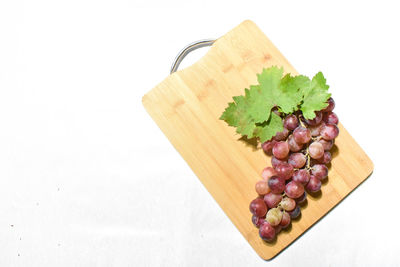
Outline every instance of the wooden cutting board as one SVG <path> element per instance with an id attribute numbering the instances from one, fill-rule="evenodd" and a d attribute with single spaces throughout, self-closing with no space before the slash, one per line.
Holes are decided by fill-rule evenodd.
<path id="1" fill-rule="evenodd" d="M 216 41 L 205 56 L 191 66 L 172 74 L 144 96 L 142 101 L 145 108 L 226 214 L 258 254 L 264 259 L 271 259 L 300 236 L 370 175 L 373 169 L 372 162 L 343 126 L 339 124 L 340 134 L 336 140 L 332 163 L 327 181 L 322 186 L 322 194 L 314 197 L 308 195 L 308 203 L 302 210 L 302 215 L 299 220 L 293 221 L 290 229 L 279 234 L 276 242 L 272 244 L 265 243 L 259 237 L 257 228 L 252 224 L 248 205 L 257 195 L 254 188 L 256 181 L 261 179 L 260 174 L 263 168 L 270 165 L 270 158 L 265 155 L 261 149 L 242 140 L 233 127 L 229 127 L 224 121 L 218 119 L 234 95 L 244 95 L 244 88 L 257 83 L 256 76 L 264 68 L 274 65 L 283 66 L 285 71 L 297 75 L 297 72 L 258 27 L 252 21 L 245 21 Z M 331 88 L 331 93 L 335 96 L 335 88 Z M 338 114 L 340 118 L 345 114 Z"/>

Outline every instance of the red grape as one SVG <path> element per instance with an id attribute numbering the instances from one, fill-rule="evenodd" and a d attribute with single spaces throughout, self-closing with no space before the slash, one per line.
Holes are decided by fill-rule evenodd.
<path id="1" fill-rule="evenodd" d="M 303 144 L 300 144 L 296 142 L 293 136 L 294 135 L 290 135 L 288 139 L 288 142 L 290 151 L 294 152 L 298 152 L 299 151 L 303 148 Z"/>
<path id="2" fill-rule="evenodd" d="M 287 128 L 283 128 L 283 131 L 281 132 L 277 132 L 274 138 L 274 140 L 279 141 L 287 140 L 286 139 L 289 133 L 289 130 Z"/>
<path id="3" fill-rule="evenodd" d="M 282 199 L 282 195 L 278 194 L 275 194 L 270 192 L 264 196 L 264 201 L 266 204 L 268 208 L 273 208 L 277 207 L 279 203 L 280 203 Z"/>
<path id="4" fill-rule="evenodd" d="M 294 172 L 293 167 L 291 164 L 287 163 L 280 163 L 275 167 L 276 173 L 277 171 L 277 176 L 284 178 L 286 180 L 287 180 L 291 178 Z"/>
<path id="5" fill-rule="evenodd" d="M 328 113 L 324 113 L 323 120 L 326 123 L 334 124 L 338 124 L 339 120 L 337 115 L 333 112 L 326 112 Z"/>
<path id="6" fill-rule="evenodd" d="M 331 153 L 329 151 L 325 151 L 323 157 L 322 157 L 319 159 L 317 161 L 322 164 L 326 164 L 330 163 L 330 162 L 332 158 Z"/>
<path id="7" fill-rule="evenodd" d="M 277 141 L 272 139 L 272 140 L 267 141 L 262 144 L 262 148 L 266 154 L 270 155 L 272 153 L 272 149 L 273 147 L 277 142 Z"/>
<path id="8" fill-rule="evenodd" d="M 290 225 L 291 221 L 290 214 L 287 212 L 283 212 L 282 219 L 280 225 L 281 226 L 283 227 L 281 228 L 286 228 Z"/>
<path id="9" fill-rule="evenodd" d="M 300 207 L 299 206 L 295 206 L 297 207 L 292 211 L 288 212 L 291 218 L 292 219 L 296 219 L 301 213 Z"/>
<path id="10" fill-rule="evenodd" d="M 333 110 L 335 106 L 335 100 L 334 102 L 333 98 L 329 98 L 327 102 L 328 104 L 328 105 L 324 110 L 323 108 L 322 112 L 328 112 Z"/>
<path id="11" fill-rule="evenodd" d="M 288 115 L 284 120 L 284 127 L 290 130 L 294 130 L 299 124 L 299 122 L 296 116 L 292 114 L 293 115 Z"/>
<path id="12" fill-rule="evenodd" d="M 312 175 L 321 180 L 323 180 L 326 176 L 327 178 L 328 172 L 328 168 L 323 164 L 317 164 L 313 166 L 312 165 L 311 174 Z"/>
<path id="13" fill-rule="evenodd" d="M 265 180 L 261 180 L 256 183 L 255 188 L 256 192 L 260 195 L 264 195 L 270 192 L 269 185 L 268 187 L 268 182 Z"/>
<path id="14" fill-rule="evenodd" d="M 321 181 L 317 178 L 315 176 L 311 176 L 310 180 L 307 185 L 306 187 L 307 191 L 312 192 L 316 192 L 320 190 L 321 186 Z"/>
<path id="15" fill-rule="evenodd" d="M 298 126 L 293 132 L 293 136 L 295 141 L 300 144 L 304 144 L 309 142 L 311 138 L 311 135 L 310 130 L 302 126 Z"/>
<path id="16" fill-rule="evenodd" d="M 298 198 L 295 199 L 295 201 L 299 204 L 301 204 L 305 202 L 307 198 L 307 193 L 305 192 L 304 191 L 303 195 Z"/>
<path id="17" fill-rule="evenodd" d="M 274 157 L 278 158 L 279 159 L 283 159 L 287 157 L 289 153 L 289 147 L 288 143 L 283 141 L 278 141 L 274 146 L 272 150 Z"/>
<path id="18" fill-rule="evenodd" d="M 299 197 L 304 193 L 304 189 L 303 185 L 295 181 L 291 181 L 286 185 L 285 190 L 286 195 L 294 199 Z"/>
<path id="19" fill-rule="evenodd" d="M 281 160 L 282 159 L 279 159 L 273 156 L 271 159 L 271 163 L 274 168 L 276 168 L 276 166 L 282 163 L 286 163 L 287 161 L 287 159 L 286 158 Z"/>
<path id="20" fill-rule="evenodd" d="M 322 144 L 324 148 L 325 151 L 329 151 L 332 147 L 334 142 L 332 141 L 334 140 L 327 140 L 329 141 L 322 139 L 321 138 L 318 142 Z"/>
<path id="21" fill-rule="evenodd" d="M 293 153 L 289 155 L 288 163 L 290 164 L 295 168 L 301 168 L 305 165 L 306 161 L 306 156 L 304 154 L 300 153 Z"/>
<path id="22" fill-rule="evenodd" d="M 332 140 L 336 138 L 338 136 L 339 132 L 339 128 L 334 124 L 325 124 L 324 128 L 323 126 L 320 133 L 322 138 L 326 140 Z"/>
<path id="23" fill-rule="evenodd" d="M 322 157 L 324 154 L 324 148 L 322 144 L 318 142 L 314 142 L 309 145 L 309 153 L 310 157 L 314 159 L 318 159 Z"/>
<path id="24" fill-rule="evenodd" d="M 275 234 L 276 234 L 274 227 L 272 226 L 267 222 L 261 225 L 259 229 L 259 234 L 261 238 L 265 241 L 270 242 L 275 238 Z"/>
<path id="25" fill-rule="evenodd" d="M 267 211 L 267 207 L 265 203 L 262 198 L 255 198 L 250 204 L 250 208 L 249 206 L 250 211 L 252 214 L 257 216 L 258 217 L 262 217 L 266 215 Z"/>
<path id="26" fill-rule="evenodd" d="M 282 193 L 285 189 L 285 179 L 281 177 L 277 176 L 272 176 L 268 181 L 269 188 L 270 188 L 272 193 L 278 194 Z"/>
<path id="27" fill-rule="evenodd" d="M 294 181 L 302 184 L 305 185 L 307 184 L 310 178 L 310 176 L 309 172 L 305 169 L 301 169 L 297 171 L 296 171 L 293 176 L 292 180 Z"/>
<path id="28" fill-rule="evenodd" d="M 311 136 L 315 137 L 320 135 L 320 131 L 321 129 L 325 124 L 326 123 L 322 122 L 319 124 L 314 126 L 310 126 L 309 128 L 311 135 Z"/>
<path id="29" fill-rule="evenodd" d="M 254 225 L 258 228 L 264 223 L 265 223 L 265 217 L 257 217 L 256 215 L 252 215 L 252 221 Z"/>

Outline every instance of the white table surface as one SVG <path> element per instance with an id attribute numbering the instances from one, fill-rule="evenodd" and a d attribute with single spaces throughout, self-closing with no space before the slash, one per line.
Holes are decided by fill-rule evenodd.
<path id="1" fill-rule="evenodd" d="M 329 4 L 318 1 L 224 1 L 174 0 L 170 1 L 138 0 L 93 1 L 88 0 L 48 1 L 0 1 L 0 266 L 396 266 L 400 265 L 399 196 L 399 66 L 399 9 L 395 1 L 333 1 Z M 337 105 L 336 111 L 341 121 L 375 163 L 375 170 L 371 177 L 315 226 L 269 263 L 261 260 L 229 220 L 142 107 L 141 96 L 167 76 L 172 59 L 183 46 L 197 39 L 219 37 L 245 19 L 254 20 L 301 74 L 312 75 L 321 69 L 326 76 Z M 184 61 L 186 66 L 196 61 L 207 49 L 202 49 Z"/>

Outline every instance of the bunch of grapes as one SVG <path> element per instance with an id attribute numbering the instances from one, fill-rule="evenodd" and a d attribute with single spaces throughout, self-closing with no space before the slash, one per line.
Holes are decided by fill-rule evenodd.
<path id="1" fill-rule="evenodd" d="M 282 132 L 278 132 L 272 139 L 263 143 L 262 148 L 267 154 L 272 155 L 271 163 L 273 167 L 267 167 L 263 170 L 261 175 L 263 179 L 256 183 L 255 189 L 259 196 L 250 203 L 250 210 L 253 215 L 251 220 L 259 230 L 260 237 L 270 243 L 280 231 L 290 225 L 292 219 L 299 217 L 300 213 L 300 205 L 306 201 L 306 192 L 315 193 L 321 189 L 321 181 L 328 176 L 328 169 L 326 164 L 330 163 L 332 156 L 330 151 L 339 132 L 337 115 L 332 111 L 336 104 L 331 97 L 326 108 L 316 113 L 316 117 L 312 120 L 305 119 L 300 112 L 287 115 L 284 119 L 284 128 Z"/>

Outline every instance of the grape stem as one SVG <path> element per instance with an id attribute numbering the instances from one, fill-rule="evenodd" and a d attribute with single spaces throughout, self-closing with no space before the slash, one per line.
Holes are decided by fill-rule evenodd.
<path id="1" fill-rule="evenodd" d="M 307 162 L 306 169 L 309 170 L 311 169 L 310 164 L 311 166 L 311 158 L 310 158 L 308 146 L 307 147 L 306 152 Z M 299 122 L 302 127 L 307 128 L 303 121 L 302 120 L 303 117 L 300 115 L 297 116 Z M 318 140 L 321 138 L 319 137 L 313 138 L 312 136 L 312 139 L 313 141 Z"/>
<path id="2" fill-rule="evenodd" d="M 309 148 L 307 147 L 306 153 L 307 161 L 307 165 L 306 169 L 308 170 L 312 169 L 310 168 L 311 160 L 309 153 Z"/>
<path id="3" fill-rule="evenodd" d="M 302 122 L 302 117 L 300 116 L 298 116 L 298 120 L 302 127 L 307 128 L 303 121 Z"/>
<path id="4" fill-rule="evenodd" d="M 312 137 L 310 138 L 314 141 L 318 141 L 323 137 L 319 136 L 316 136 L 318 137 Z"/>

